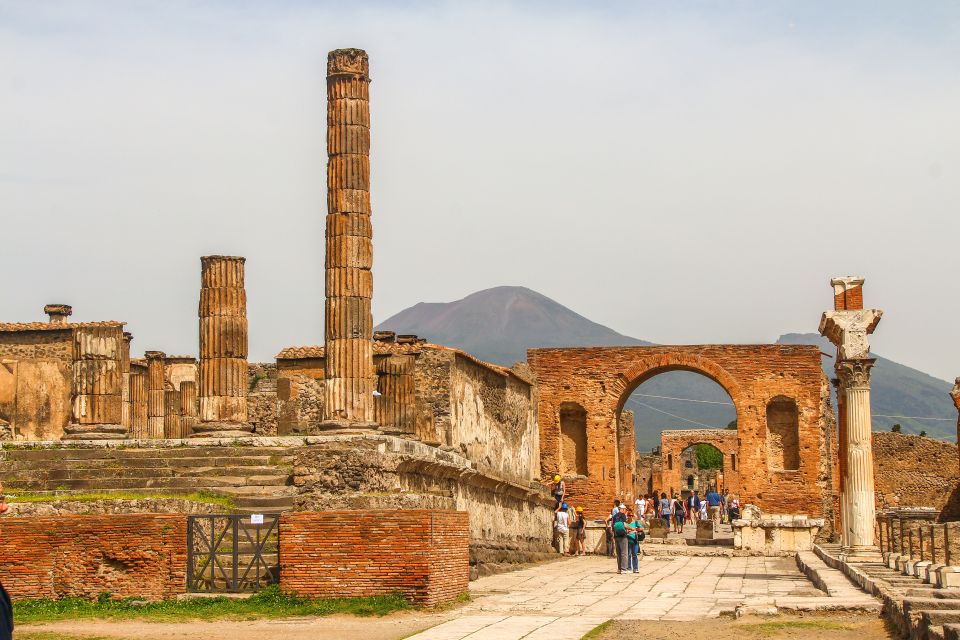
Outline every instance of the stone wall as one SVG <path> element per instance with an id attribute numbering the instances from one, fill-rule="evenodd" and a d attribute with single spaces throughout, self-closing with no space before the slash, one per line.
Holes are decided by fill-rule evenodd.
<path id="1" fill-rule="evenodd" d="M 279 409 L 277 380 L 278 376 L 278 367 L 272 363 L 249 363 L 248 368 L 249 377 L 247 403 L 248 421 L 254 425 L 254 434 L 268 436 L 278 435 L 278 415 Z"/>
<path id="2" fill-rule="evenodd" d="M 479 468 L 461 455 L 417 442 L 388 436 L 371 435 L 367 436 L 324 436 L 310 439 L 313 444 L 298 451 L 294 459 L 293 482 L 300 492 L 295 502 L 297 511 L 316 511 L 355 509 L 447 509 L 467 512 L 469 521 L 471 568 L 474 576 L 498 571 L 511 565 L 539 560 L 549 556 L 552 534 L 553 504 L 545 490 L 531 483 L 517 483 Z"/>
<path id="3" fill-rule="evenodd" d="M 873 439 L 875 488 L 877 510 L 904 507 L 932 507 L 939 511 L 948 511 L 947 516 L 958 515 L 955 495 L 960 477 L 957 467 L 957 449 L 955 444 L 918 436 L 885 432 L 874 432 Z"/>
<path id="4" fill-rule="evenodd" d="M 832 517 L 833 458 L 829 455 L 834 419 L 829 407 L 829 385 L 820 367 L 820 355 L 817 346 L 775 345 L 706 345 L 694 346 L 608 347 L 528 350 L 528 361 L 537 378 L 542 478 L 553 474 L 560 464 L 560 408 L 566 403 L 577 403 L 587 414 L 588 478 L 567 484 L 575 502 L 584 506 L 589 518 L 603 515 L 611 498 L 628 488 L 629 480 L 620 476 L 617 454 L 617 417 L 630 394 L 642 382 L 662 372 L 673 370 L 695 371 L 713 379 L 727 391 L 736 406 L 738 421 L 737 463 L 741 481 L 741 501 L 758 504 L 764 513 L 800 514 L 815 517 Z M 797 439 L 799 470 L 769 468 L 767 405 L 780 396 L 791 400 L 797 405 Z"/>
<path id="5" fill-rule="evenodd" d="M 415 604 L 430 606 L 453 600 L 467 590 L 469 577 L 467 516 L 464 512 L 436 510 L 371 510 L 367 511 L 333 511 L 284 514 L 280 522 L 281 590 L 309 597 L 356 597 L 382 595 L 396 591 Z"/>
<path id="6" fill-rule="evenodd" d="M 72 332 L 68 330 L 47 330 L 43 331 L 0 332 L 0 424 L 8 422 L 11 440 L 47 440 L 60 438 L 71 417 L 72 366 L 73 358 Z"/>
<path id="7" fill-rule="evenodd" d="M 0 578 L 13 599 L 81 597 L 92 599 L 105 591 L 116 597 L 133 597 L 156 600 L 172 597 L 185 591 L 187 558 L 186 539 L 186 515 L 113 514 L 108 516 L 96 515 L 16 518 L 0 517 Z"/>

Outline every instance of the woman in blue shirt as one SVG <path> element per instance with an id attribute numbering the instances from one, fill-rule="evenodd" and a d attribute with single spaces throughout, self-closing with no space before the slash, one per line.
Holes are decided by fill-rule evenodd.
<path id="1" fill-rule="evenodd" d="M 632 570 L 633 573 L 639 573 L 638 562 L 639 547 L 644 526 L 640 517 L 633 514 L 629 508 L 627 512 L 628 521 L 626 527 L 628 542 L 628 550 L 629 554 L 628 561 L 628 570 Z"/>
<path id="2" fill-rule="evenodd" d="M 660 496 L 660 515 L 664 522 L 666 530 L 669 532 L 671 528 L 671 517 L 672 513 L 671 506 L 671 500 L 667 498 L 667 494 L 663 491 Z"/>

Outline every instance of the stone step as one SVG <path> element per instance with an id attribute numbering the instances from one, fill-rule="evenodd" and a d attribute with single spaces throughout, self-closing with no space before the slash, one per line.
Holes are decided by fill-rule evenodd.
<path id="1" fill-rule="evenodd" d="M 937 637 L 945 637 L 946 633 L 943 627 L 946 624 L 955 624 L 960 623 L 960 610 L 923 610 L 918 612 L 920 615 L 920 623 L 919 628 L 915 630 L 911 630 L 911 635 L 921 639 L 931 639 Z"/>
<path id="2" fill-rule="evenodd" d="M 259 456 L 292 455 L 293 449 L 289 447 L 215 446 L 179 446 L 175 447 L 118 448 L 97 447 L 93 448 L 55 448 L 47 449 L 13 448 L 3 450 L 0 454 L 0 460 L 5 462 L 18 460 L 55 461 L 64 459 L 77 460 L 105 459 L 160 458 L 168 459 L 177 458 L 229 457 L 251 455 Z"/>
<path id="3" fill-rule="evenodd" d="M 107 479 L 91 480 L 67 479 L 55 480 L 50 482 L 33 480 L 12 480 L 4 482 L 7 488 L 31 491 L 51 491 L 60 489 L 75 490 L 101 490 L 105 488 L 119 489 L 215 489 L 242 486 L 286 486 L 292 481 L 289 475 L 255 475 L 238 477 L 234 476 L 170 477 L 110 478 L 107 486 Z"/>
<path id="4" fill-rule="evenodd" d="M 140 469 L 187 468 L 200 464 L 207 467 L 226 466 L 290 465 L 293 461 L 289 458 L 273 456 L 237 456 L 233 457 L 220 457 L 176 458 L 166 459 L 161 457 L 151 458 L 66 460 L 50 461 L 39 465 L 37 461 L 0 461 L 0 466 L 4 473 L 15 472 L 28 472 L 41 468 L 74 469 L 80 470 L 95 469 L 134 468 Z"/>
<path id="5" fill-rule="evenodd" d="M 210 477 L 223 476 L 246 477 L 275 476 L 288 476 L 276 466 L 232 466 L 212 467 L 195 465 L 175 468 L 132 468 L 68 469 L 51 468 L 13 474 L 0 474 L 0 478 L 5 478 L 9 483 L 34 481 L 38 482 L 57 483 L 63 480 L 111 481 L 116 478 L 165 478 L 206 476 Z"/>

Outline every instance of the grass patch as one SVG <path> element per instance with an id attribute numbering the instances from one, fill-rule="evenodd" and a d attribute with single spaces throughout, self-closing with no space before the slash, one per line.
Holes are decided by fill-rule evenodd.
<path id="1" fill-rule="evenodd" d="M 114 600 L 107 594 L 102 594 L 98 600 L 92 601 L 75 598 L 27 600 L 14 603 L 14 615 L 17 623 L 43 622 L 70 619 L 138 619 L 163 622 L 190 619 L 250 619 L 301 616 L 323 616 L 341 613 L 363 616 L 380 616 L 412 607 L 398 592 L 383 596 L 352 598 L 309 599 L 281 592 L 278 586 L 273 585 L 246 599 L 232 599 L 224 597 L 186 599 L 144 603 L 135 599 Z"/>
<path id="2" fill-rule="evenodd" d="M 786 621 L 773 621 L 740 625 L 745 629 L 763 635 L 772 635 L 786 631 L 796 630 L 801 631 L 844 631 L 856 628 L 849 624 L 828 620 L 788 620 Z"/>
<path id="3" fill-rule="evenodd" d="M 66 501 L 89 502 L 104 500 L 180 499 L 192 502 L 216 505 L 229 509 L 234 508 L 234 501 L 230 497 L 216 494 L 206 491 L 199 491 L 186 494 L 130 492 L 85 492 L 71 493 L 67 492 L 50 494 L 11 489 L 7 494 L 7 502 L 33 503 Z"/>
<path id="4" fill-rule="evenodd" d="M 589 631 L 584 635 L 583 635 L 581 640 L 589 640 L 599 638 L 609 627 L 613 625 L 614 621 L 612 619 L 606 621 Z"/>

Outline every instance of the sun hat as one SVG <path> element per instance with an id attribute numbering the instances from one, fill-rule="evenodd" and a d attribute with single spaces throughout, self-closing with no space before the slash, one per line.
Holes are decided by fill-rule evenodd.
<path id="1" fill-rule="evenodd" d="M 574 509 L 578 512 L 582 512 L 583 510 L 583 508 L 579 506 Z"/>
<path id="2" fill-rule="evenodd" d="M 561 481 L 561 476 L 559 475 L 555 475 L 554 478 L 555 483 L 556 481 Z"/>

